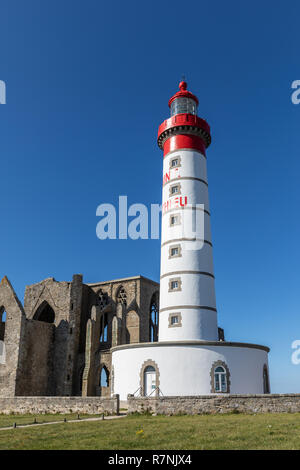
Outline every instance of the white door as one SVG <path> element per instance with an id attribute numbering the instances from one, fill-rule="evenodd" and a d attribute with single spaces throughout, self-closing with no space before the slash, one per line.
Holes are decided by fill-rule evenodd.
<path id="1" fill-rule="evenodd" d="M 144 386 L 145 396 L 149 396 L 153 391 L 152 397 L 154 394 L 153 390 L 154 391 L 156 387 L 156 375 L 155 370 L 148 370 L 146 369 L 144 376 Z M 153 368 L 151 367 L 151 369 L 155 369 Z"/>

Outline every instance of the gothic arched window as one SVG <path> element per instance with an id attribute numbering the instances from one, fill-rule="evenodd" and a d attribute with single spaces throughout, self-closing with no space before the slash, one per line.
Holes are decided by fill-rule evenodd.
<path id="1" fill-rule="evenodd" d="M 109 301 L 108 300 L 108 295 L 107 293 L 100 290 L 98 293 L 98 299 L 99 305 L 101 309 L 101 310 L 106 306 L 107 306 Z"/>
<path id="2" fill-rule="evenodd" d="M 108 387 L 109 385 L 109 372 L 105 365 L 103 366 L 100 371 L 99 384 L 100 387 Z"/>
<path id="3" fill-rule="evenodd" d="M 127 295 L 125 290 L 124 287 L 121 286 L 119 289 L 117 297 L 117 303 L 121 304 L 125 306 L 127 306 Z"/>
<path id="4" fill-rule="evenodd" d="M 33 317 L 33 320 L 37 320 L 43 322 L 50 323 L 54 323 L 55 319 L 55 315 L 54 311 L 47 301 L 43 301 L 36 311 Z"/>
<path id="5" fill-rule="evenodd" d="M 107 313 L 103 313 L 100 320 L 100 342 L 103 343 L 108 341 L 108 315 Z"/>
<path id="6" fill-rule="evenodd" d="M 6 320 L 6 312 L 4 306 L 0 307 L 0 341 L 4 341 L 5 332 Z"/>
<path id="7" fill-rule="evenodd" d="M 217 361 L 212 365 L 211 372 L 211 393 L 230 393 L 230 372 L 228 367 L 225 362 L 221 361 Z"/>
<path id="8" fill-rule="evenodd" d="M 149 338 L 150 342 L 157 342 L 158 340 L 159 315 L 158 302 L 158 293 L 154 293 L 152 297 L 150 305 L 149 322 Z"/>
<path id="9" fill-rule="evenodd" d="M 215 367 L 214 375 L 215 391 L 217 392 L 221 392 L 226 393 L 227 391 L 227 385 L 226 372 L 224 368 L 225 367 L 219 366 L 216 369 Z"/>

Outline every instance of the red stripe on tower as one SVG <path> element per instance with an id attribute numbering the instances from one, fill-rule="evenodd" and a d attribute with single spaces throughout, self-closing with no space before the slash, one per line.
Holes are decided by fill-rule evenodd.
<path id="1" fill-rule="evenodd" d="M 172 151 L 186 148 L 198 150 L 205 156 L 205 149 L 210 145 L 211 141 L 210 128 L 207 122 L 197 116 L 197 111 L 198 101 L 197 97 L 187 90 L 187 86 L 186 82 L 180 82 L 179 86 L 180 91 L 173 95 L 169 101 L 169 105 L 171 112 L 171 117 L 163 122 L 159 127 L 158 134 L 158 144 L 160 148 L 164 150 L 164 156 Z"/>

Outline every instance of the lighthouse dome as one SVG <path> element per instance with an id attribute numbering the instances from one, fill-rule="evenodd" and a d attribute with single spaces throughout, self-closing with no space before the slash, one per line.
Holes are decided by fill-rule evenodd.
<path id="1" fill-rule="evenodd" d="M 179 83 L 179 91 L 174 95 L 173 95 L 169 101 L 169 105 L 171 112 L 171 116 L 178 114 L 186 113 L 196 115 L 197 113 L 198 100 L 197 97 L 187 90 L 187 84 L 184 80 Z"/>

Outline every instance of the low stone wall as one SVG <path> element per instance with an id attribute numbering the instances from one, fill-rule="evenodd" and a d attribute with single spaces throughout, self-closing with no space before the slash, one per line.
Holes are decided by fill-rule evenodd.
<path id="1" fill-rule="evenodd" d="M 150 397 L 151 398 L 135 397 L 128 394 L 128 413 L 138 412 L 142 413 L 148 410 L 155 414 L 175 415 L 178 414 L 206 414 L 236 412 L 251 413 L 300 412 L 300 394 L 263 394 L 259 395 L 226 395 L 188 396 L 178 397 L 180 396 Z"/>
<path id="2" fill-rule="evenodd" d="M 66 414 L 71 413 L 100 414 L 100 413 L 111 414 L 119 414 L 119 395 L 115 395 L 111 398 L 97 397 L 0 397 L 0 414 L 6 414 L 15 413 L 23 414 L 27 413 L 30 414 L 47 413 L 51 414 L 60 413 Z"/>

